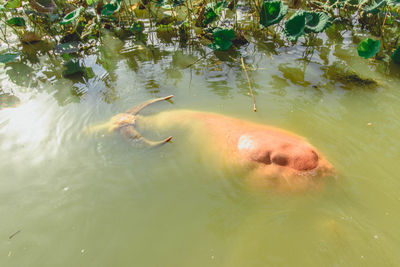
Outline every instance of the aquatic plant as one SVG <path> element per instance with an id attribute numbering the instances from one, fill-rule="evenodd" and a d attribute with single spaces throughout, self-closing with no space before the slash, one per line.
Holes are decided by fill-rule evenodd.
<path id="1" fill-rule="evenodd" d="M 367 59 L 372 57 L 376 55 L 379 52 L 381 43 L 380 42 L 379 40 L 375 40 L 368 38 L 366 38 L 360 42 L 357 48 L 358 54 L 359 56 Z"/>
<path id="2" fill-rule="evenodd" d="M 260 16 L 260 24 L 261 24 L 266 27 L 280 22 L 287 13 L 288 11 L 288 6 L 284 4 L 283 3 L 283 2 L 279 0 L 274 0 L 276 1 L 264 1 L 261 8 L 259 16 Z"/>
<path id="3" fill-rule="evenodd" d="M 9 46 L 7 51 L 1 51 L 5 58 L 9 58 L 12 53 L 21 52 L 19 48 L 9 44 L 5 26 L 10 28 L 21 42 L 29 45 L 40 40 L 52 41 L 54 49 L 58 46 L 78 41 L 80 49 L 89 49 L 99 40 L 104 29 L 113 31 L 118 38 L 126 38 L 133 35 L 137 38 L 146 38 L 147 34 L 155 31 L 165 36 L 170 34 L 170 42 L 175 35 L 182 46 L 206 39 L 210 41 L 207 45 L 214 50 L 225 51 L 233 46 L 237 47 L 248 42 L 247 38 L 254 32 L 261 32 L 266 35 L 272 34 L 278 38 L 285 36 L 288 41 L 285 45 L 295 45 L 299 38 L 304 38 L 307 42 L 333 25 L 344 22 L 356 30 L 367 30 L 370 35 L 376 36 L 379 40 L 373 42 L 364 40 L 359 44 L 358 53 L 361 57 L 370 58 L 380 52 L 380 58 L 384 57 L 398 63 L 398 33 L 400 29 L 400 0 L 349 0 L 309 1 L 305 7 L 297 9 L 290 8 L 280 0 L 249 0 L 246 4 L 252 25 L 251 29 L 243 21 L 237 22 L 237 12 L 238 2 L 227 0 L 220 1 L 200 0 L 142 0 L 133 3 L 129 0 L 75 0 L 70 2 L 47 0 L 10 0 L 0 6 L 0 15 L 1 25 L 0 39 Z M 358 18 L 359 24 L 352 25 L 353 18 Z M 147 20 L 149 24 L 144 25 L 143 20 Z"/>

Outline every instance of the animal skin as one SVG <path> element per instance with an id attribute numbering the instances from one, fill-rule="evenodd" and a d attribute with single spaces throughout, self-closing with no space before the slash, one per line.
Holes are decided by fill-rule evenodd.
<path id="1" fill-rule="evenodd" d="M 148 101 L 138 106 L 112 117 L 108 123 L 96 127 L 93 129 L 106 128 L 111 132 L 119 132 L 128 139 L 137 139 L 151 146 L 164 144 L 170 141 L 172 137 L 156 142 L 144 138 L 136 129 L 159 130 L 167 131 L 173 129 L 183 129 L 190 132 L 191 141 L 201 143 L 203 148 L 220 160 L 227 166 L 233 166 L 246 170 L 246 180 L 257 187 L 273 187 L 283 191 L 297 191 L 312 188 L 319 187 L 323 178 L 333 176 L 334 172 L 333 167 L 318 150 L 311 145 L 303 138 L 290 132 L 269 126 L 238 119 L 214 113 L 189 110 L 175 110 L 162 112 L 152 116 L 143 116 L 137 115 L 143 108 L 158 101 L 171 99 L 171 96 Z"/>

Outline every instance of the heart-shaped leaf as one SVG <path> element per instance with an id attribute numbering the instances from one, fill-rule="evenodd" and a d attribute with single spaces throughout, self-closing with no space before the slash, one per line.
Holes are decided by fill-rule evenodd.
<path id="1" fill-rule="evenodd" d="M 61 21 L 60 20 L 59 24 L 64 25 L 71 23 L 76 20 L 79 16 L 81 12 L 83 9 L 83 7 L 80 7 L 65 15 Z"/>
<path id="2" fill-rule="evenodd" d="M 306 12 L 301 10 L 302 11 L 298 11 L 293 15 L 286 21 L 284 29 L 284 33 L 289 40 L 293 42 L 297 41 L 297 39 L 305 33 L 304 30 L 306 26 L 306 20 L 307 14 Z"/>
<path id="3" fill-rule="evenodd" d="M 114 0 L 109 3 L 103 6 L 101 13 L 101 15 L 106 16 L 110 16 L 116 12 L 118 12 L 119 11 L 121 6 L 119 1 L 114 1 Z"/>
<path id="4" fill-rule="evenodd" d="M 26 25 L 24 18 L 20 17 L 14 17 L 6 21 L 7 25 L 13 26 L 17 26 L 21 27 Z"/>
<path id="5" fill-rule="evenodd" d="M 366 38 L 360 42 L 357 48 L 358 54 L 359 56 L 367 59 L 372 57 L 378 53 L 380 49 L 380 40 L 375 40 L 368 38 Z"/>
<path id="6" fill-rule="evenodd" d="M 261 24 L 266 27 L 280 22 L 285 15 L 286 15 L 288 10 L 288 6 L 283 4 L 284 3 L 280 0 L 270 1 L 266 0 L 263 4 L 260 11 L 260 24 Z"/>
<path id="7" fill-rule="evenodd" d="M 227 50 L 232 46 L 232 42 L 231 41 L 235 38 L 235 34 L 233 29 L 227 29 L 217 28 L 213 30 L 213 32 L 214 42 L 208 46 L 214 50 L 218 50 L 223 51 Z"/>
<path id="8" fill-rule="evenodd" d="M 392 59 L 395 63 L 400 64 L 400 44 L 399 46 L 394 52 L 392 55 Z"/>
<path id="9" fill-rule="evenodd" d="M 9 0 L 11 1 L 6 1 L 8 2 L 4 5 L 5 7 L 5 8 L 9 9 L 13 9 L 21 7 L 22 1 L 23 0 Z"/>
<path id="10" fill-rule="evenodd" d="M 0 63 L 6 63 L 16 61 L 16 60 L 20 54 L 21 53 L 2 53 L 4 54 L 0 54 Z"/>
<path id="11" fill-rule="evenodd" d="M 306 25 L 304 31 L 307 33 L 313 32 L 315 33 L 319 33 L 323 31 L 331 25 L 331 17 L 327 14 L 323 12 L 306 12 L 307 14 L 306 21 Z"/>

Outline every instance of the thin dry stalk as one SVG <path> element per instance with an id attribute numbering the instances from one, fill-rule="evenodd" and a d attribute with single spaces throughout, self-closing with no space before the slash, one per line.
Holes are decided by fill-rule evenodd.
<path id="1" fill-rule="evenodd" d="M 245 73 L 248 83 L 250 93 L 252 98 L 253 104 L 253 111 L 256 112 L 257 110 L 255 98 L 252 88 L 252 85 L 250 80 L 248 74 L 246 67 L 244 63 L 244 60 L 242 56 L 241 59 L 242 67 Z"/>

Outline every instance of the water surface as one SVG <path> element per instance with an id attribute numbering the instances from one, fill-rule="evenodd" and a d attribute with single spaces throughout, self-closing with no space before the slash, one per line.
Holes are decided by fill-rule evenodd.
<path id="1" fill-rule="evenodd" d="M 96 52 L 84 56 L 82 62 L 94 72 L 90 77 L 63 78 L 61 61 L 43 53 L 34 60 L 8 64 L 0 72 L 0 84 L 3 91 L 15 93 L 21 100 L 19 107 L 0 109 L 0 216 L 3 222 L 0 231 L 0 266 L 345 266 L 395 266 L 400 264 L 400 220 L 399 133 L 400 67 L 357 57 L 353 34 L 346 30 L 321 36 L 311 48 L 303 45 L 281 46 L 271 37 L 254 40 L 234 53 L 212 53 L 207 47 L 196 48 L 156 42 L 157 36 L 144 42 L 133 38 L 122 41 L 112 36 L 106 37 Z M 240 173 L 216 165 L 202 155 L 198 147 L 179 141 L 185 138 L 184 134 L 176 136 L 173 143 L 151 150 L 130 145 L 118 135 L 84 135 L 85 129 L 145 100 L 171 94 L 175 95 L 173 103 L 161 103 L 148 110 L 147 114 L 181 108 L 210 111 L 284 128 L 305 137 L 333 163 L 339 173 L 337 182 L 328 183 L 324 191 L 293 195 L 278 194 L 270 191 L 254 192 L 242 184 Z M 258 113 L 253 112 L 246 78 L 240 63 L 240 54 L 244 57 L 256 95 Z M 377 85 L 367 85 L 348 78 L 348 72 L 377 81 Z M 185 68 L 203 55 L 207 57 L 190 67 Z"/>

